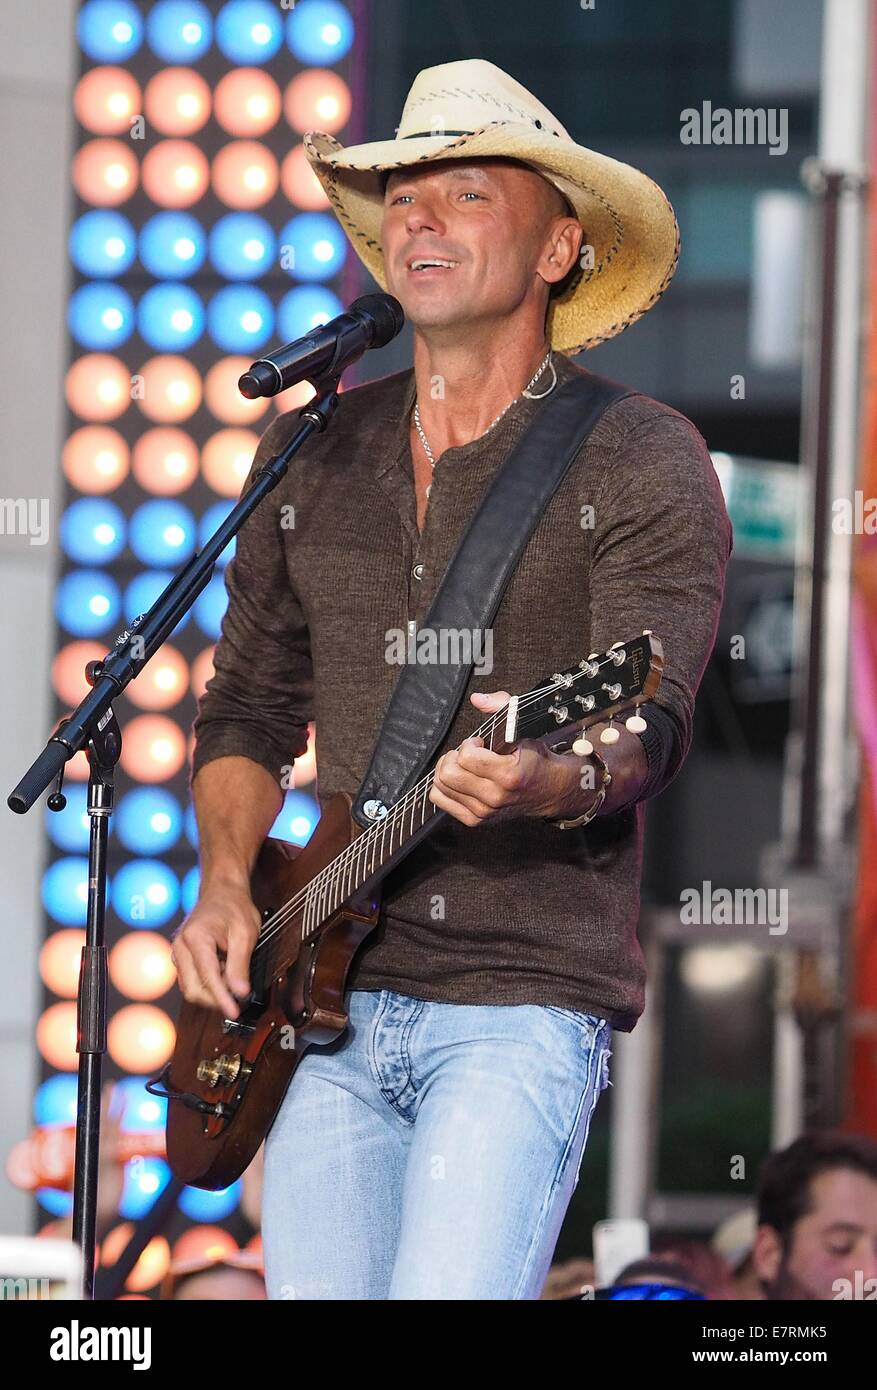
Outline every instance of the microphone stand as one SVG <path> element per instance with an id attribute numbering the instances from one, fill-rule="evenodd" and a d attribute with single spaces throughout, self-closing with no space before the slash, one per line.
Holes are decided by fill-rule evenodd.
<path id="1" fill-rule="evenodd" d="M 216 560 L 266 494 L 282 480 L 294 455 L 312 433 L 325 431 L 338 403 L 340 373 L 312 379 L 317 395 L 298 412 L 302 422 L 286 445 L 256 473 L 248 490 L 199 553 L 182 568 L 147 612 L 138 616 L 116 640 L 113 650 L 102 660 L 88 663 L 85 676 L 92 690 L 62 722 L 6 801 L 12 811 L 24 815 L 53 780 L 56 786 L 47 803 L 56 812 L 67 804 L 61 790 L 66 762 L 84 748 L 89 761 L 88 810 L 90 821 L 86 939 L 80 970 L 77 1009 L 78 1092 L 74 1174 L 73 1238 L 82 1251 L 82 1299 L 94 1299 L 96 1207 L 99 1151 L 101 1071 L 107 1032 L 107 956 L 104 933 L 108 820 L 113 808 L 115 767 L 123 741 L 112 703 L 164 643 L 210 580 Z"/>

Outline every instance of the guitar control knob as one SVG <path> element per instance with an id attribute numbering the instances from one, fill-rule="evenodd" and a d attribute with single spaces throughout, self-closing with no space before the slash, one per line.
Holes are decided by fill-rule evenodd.
<path id="1" fill-rule="evenodd" d="M 224 1054 L 218 1058 L 210 1060 L 203 1060 L 197 1065 L 196 1074 L 198 1080 L 204 1081 L 212 1088 L 223 1082 L 231 1083 L 237 1080 L 241 1067 L 242 1059 L 239 1053 L 228 1057 Z"/>

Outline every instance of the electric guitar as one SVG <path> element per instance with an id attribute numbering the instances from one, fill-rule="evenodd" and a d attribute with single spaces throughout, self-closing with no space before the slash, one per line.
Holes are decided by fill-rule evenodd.
<path id="1" fill-rule="evenodd" d="M 448 815 L 428 799 L 435 767 L 368 828 L 361 828 L 350 813 L 355 798 L 341 792 L 328 802 L 308 843 L 302 848 L 269 837 L 262 847 L 251 880 L 251 896 L 263 919 L 250 964 L 251 993 L 236 1020 L 223 1018 L 218 1010 L 184 1001 L 180 1010 L 174 1054 L 160 1076 L 147 1083 L 147 1090 L 168 1098 L 167 1155 L 171 1170 L 185 1183 L 212 1190 L 226 1188 L 247 1168 L 269 1129 L 306 1047 L 334 1041 L 349 1024 L 343 1001 L 348 971 L 360 944 L 379 921 L 381 881 Z M 654 695 L 662 678 L 663 654 L 659 639 L 649 633 L 582 660 L 510 701 L 473 731 L 491 750 L 506 754 L 523 738 L 538 739 L 555 751 L 589 751 L 573 744 L 590 725 L 630 712 L 634 730 L 645 727 L 636 709 Z"/>

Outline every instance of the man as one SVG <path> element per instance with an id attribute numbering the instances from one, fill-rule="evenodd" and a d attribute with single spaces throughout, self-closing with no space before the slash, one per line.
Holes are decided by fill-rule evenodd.
<path id="1" fill-rule="evenodd" d="M 814 1132 L 802 1135 L 785 1149 L 769 1155 L 760 1168 L 758 1184 L 758 1224 L 752 1256 L 754 1269 L 766 1298 L 774 1300 L 877 1300 L 877 1142 L 864 1136 L 830 1132 Z"/>
<path id="2" fill-rule="evenodd" d="M 273 1298 L 538 1298 L 579 1171 L 592 1113 L 608 1078 L 610 1029 L 631 1030 L 643 1008 L 644 963 L 636 938 L 643 804 L 677 773 L 689 746 L 694 696 L 715 637 L 731 534 L 707 447 L 691 423 L 670 408 L 636 393 L 607 410 L 549 503 L 506 590 L 493 627 L 490 669 L 475 669 L 442 749 L 431 798 L 449 817 L 386 881 L 380 924 L 362 946 L 348 978 L 350 1027 L 335 1043 L 306 1050 L 266 1144 L 263 1232 L 269 1293 Z M 392 635 L 420 622 L 485 488 L 557 384 L 582 371 L 564 355 L 612 336 L 647 311 L 670 281 L 679 251 L 676 221 L 664 195 L 645 175 L 575 144 L 544 105 L 493 64 L 470 60 L 423 71 L 415 80 L 395 139 L 344 151 L 331 136 L 311 132 L 304 148 L 356 250 L 382 286 L 397 296 L 414 328 L 414 368 L 344 393 L 328 432 L 307 442 L 282 483 L 245 524 L 228 571 L 229 606 L 197 725 L 192 782 L 201 842 L 201 898 L 174 945 L 184 996 L 236 1018 L 259 921 L 247 889 L 254 858 L 279 809 L 292 761 L 306 750 L 308 719 L 316 720 L 320 801 L 359 789 L 398 673 L 390 654 Z M 588 756 L 548 753 L 536 742 L 499 756 L 469 734 L 483 716 L 554 671 L 650 628 L 664 641 L 665 679 L 640 734 L 623 729 Z M 296 425 L 293 413 L 266 431 L 253 467 L 258 467 Z"/>

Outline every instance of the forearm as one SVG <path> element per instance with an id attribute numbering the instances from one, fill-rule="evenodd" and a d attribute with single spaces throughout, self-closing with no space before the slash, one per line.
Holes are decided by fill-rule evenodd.
<path id="1" fill-rule="evenodd" d="M 192 794 L 198 826 L 201 881 L 201 891 L 212 886 L 248 887 L 254 864 L 262 844 L 280 810 L 283 800 L 278 784 L 266 768 L 246 757 L 228 756 L 215 759 L 201 767 L 192 782 Z"/>
<path id="2" fill-rule="evenodd" d="M 606 816 L 636 801 L 645 784 L 648 771 L 648 762 L 645 749 L 639 737 L 629 732 L 622 723 L 614 725 L 620 735 L 618 741 L 607 745 L 600 742 L 600 733 L 608 724 L 600 723 L 590 729 L 586 735 L 607 766 L 612 779 L 598 815 Z M 593 806 L 601 786 L 602 770 L 592 757 L 571 752 L 557 756 L 558 772 L 557 806 L 550 814 L 554 818 L 574 819 L 584 814 Z"/>

